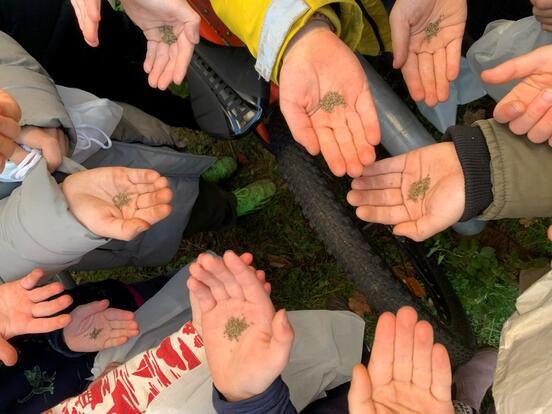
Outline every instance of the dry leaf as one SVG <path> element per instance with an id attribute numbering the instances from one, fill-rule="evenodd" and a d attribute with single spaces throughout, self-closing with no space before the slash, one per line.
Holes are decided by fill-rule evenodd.
<path id="1" fill-rule="evenodd" d="M 528 228 L 530 227 L 537 222 L 537 219 L 531 218 L 521 218 L 523 219 L 519 219 L 519 223 L 526 228 Z"/>
<path id="2" fill-rule="evenodd" d="M 269 261 L 269 265 L 270 267 L 279 268 L 288 268 L 292 266 L 292 264 L 290 261 L 283 257 L 269 254 L 267 256 L 270 262 Z"/>
<path id="3" fill-rule="evenodd" d="M 363 317 L 367 314 L 371 314 L 372 310 L 368 304 L 365 296 L 361 293 L 355 290 L 348 300 L 348 306 L 350 310 L 361 317 Z"/>

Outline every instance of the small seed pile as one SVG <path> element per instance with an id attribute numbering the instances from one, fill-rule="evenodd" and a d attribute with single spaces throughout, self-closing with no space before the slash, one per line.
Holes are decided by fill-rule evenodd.
<path id="1" fill-rule="evenodd" d="M 244 317 L 238 318 L 234 317 L 230 317 L 226 322 L 224 334 L 227 339 L 231 341 L 233 340 L 237 341 L 241 335 L 249 326 Z"/>
<path id="2" fill-rule="evenodd" d="M 94 328 L 90 334 L 88 335 L 90 339 L 94 340 L 99 336 L 103 329 L 99 328 L 101 329 Z"/>
<path id="3" fill-rule="evenodd" d="M 332 113 L 335 107 L 345 105 L 345 101 L 342 95 L 335 91 L 331 91 L 326 93 L 319 103 L 319 107 L 323 110 L 328 113 Z"/>
<path id="4" fill-rule="evenodd" d="M 430 22 L 427 26 L 425 30 L 426 37 L 429 42 L 432 38 L 437 36 L 441 29 L 440 26 L 441 21 L 443 16 L 441 16 L 434 22 Z"/>
<path id="5" fill-rule="evenodd" d="M 430 187 L 431 181 L 429 174 L 428 176 L 415 182 L 410 186 L 409 191 L 409 200 L 416 202 L 421 198 L 423 198 Z"/>
<path id="6" fill-rule="evenodd" d="M 168 25 L 164 25 L 159 27 L 159 30 L 161 34 L 161 41 L 167 45 L 171 45 L 177 41 L 177 38 L 173 31 L 173 26 Z"/>
<path id="7" fill-rule="evenodd" d="M 121 208 L 129 203 L 130 199 L 129 195 L 126 193 L 120 193 L 115 196 L 114 196 L 112 201 L 117 208 L 121 209 Z"/>

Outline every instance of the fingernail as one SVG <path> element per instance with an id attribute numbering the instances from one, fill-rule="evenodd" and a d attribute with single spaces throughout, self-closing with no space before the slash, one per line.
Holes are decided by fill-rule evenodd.
<path id="1" fill-rule="evenodd" d="M 545 102 L 550 103 L 552 103 L 552 91 L 548 90 L 544 90 L 542 94 L 542 98 Z"/>

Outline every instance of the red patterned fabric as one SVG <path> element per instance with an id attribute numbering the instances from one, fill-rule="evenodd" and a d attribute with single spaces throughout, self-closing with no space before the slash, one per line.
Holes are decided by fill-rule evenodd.
<path id="1" fill-rule="evenodd" d="M 136 356 L 126 363 L 114 369 L 96 381 L 84 392 L 78 396 L 69 399 L 49 410 L 44 414 L 86 414 L 90 413 L 123 414 L 142 414 L 163 389 L 167 388 L 175 381 L 205 362 L 205 357 L 202 339 L 193 327 L 192 322 L 188 322 L 183 328 L 163 340 L 159 346 Z"/>

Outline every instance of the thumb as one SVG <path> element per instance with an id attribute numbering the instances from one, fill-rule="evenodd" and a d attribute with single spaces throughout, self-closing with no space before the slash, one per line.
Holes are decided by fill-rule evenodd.
<path id="1" fill-rule="evenodd" d="M 289 360 L 290 354 L 294 339 L 294 331 L 288 319 L 286 309 L 280 309 L 275 315 L 272 322 L 272 338 L 269 347 L 271 356 L 280 367 L 280 371 L 276 374 L 279 376 L 286 366 Z"/>
<path id="2" fill-rule="evenodd" d="M 543 59 L 544 55 L 539 48 L 527 54 L 509 60 L 491 69 L 486 70 L 481 73 L 481 77 L 484 82 L 492 84 L 499 84 L 508 82 L 512 80 L 517 79 L 531 75 L 538 70 L 540 66 L 544 64 Z"/>
<path id="3" fill-rule="evenodd" d="M 393 13 L 393 9 L 390 15 L 390 22 L 393 56 L 393 67 L 397 69 L 401 68 L 406 62 L 408 55 L 410 36 L 410 27 L 407 19 L 397 13 Z"/>
<path id="4" fill-rule="evenodd" d="M 361 364 L 357 364 L 353 369 L 351 385 L 348 395 L 349 411 L 350 414 L 374 414 L 375 412 L 371 394 L 372 392 L 372 388 L 370 378 L 366 367 Z"/>
<path id="5" fill-rule="evenodd" d="M 96 314 L 105 310 L 109 307 L 109 300 L 105 299 L 105 300 L 96 301 L 85 304 L 77 307 L 73 310 L 72 315 L 73 320 L 79 319 L 83 319 L 89 316 Z"/>
<path id="6" fill-rule="evenodd" d="M 0 360 L 7 366 L 14 366 L 17 361 L 18 357 L 16 349 L 6 340 L 0 336 Z"/>
<path id="7" fill-rule="evenodd" d="M 44 272 L 40 269 L 34 269 L 33 271 L 19 281 L 20 284 L 24 289 L 29 290 L 33 289 L 44 275 Z"/>
<path id="8" fill-rule="evenodd" d="M 201 19 L 197 12 L 186 2 L 182 2 L 180 5 L 180 2 L 176 11 L 176 17 L 184 23 L 184 31 L 187 39 L 193 44 L 198 44 L 200 39 L 199 31 Z"/>
<path id="9" fill-rule="evenodd" d="M 96 232 L 95 233 L 102 237 L 120 240 L 129 241 L 134 239 L 141 233 L 147 230 L 151 227 L 150 224 L 143 220 L 136 218 L 127 219 L 114 217 L 106 219 L 105 223 L 100 228 L 104 231 Z"/>

